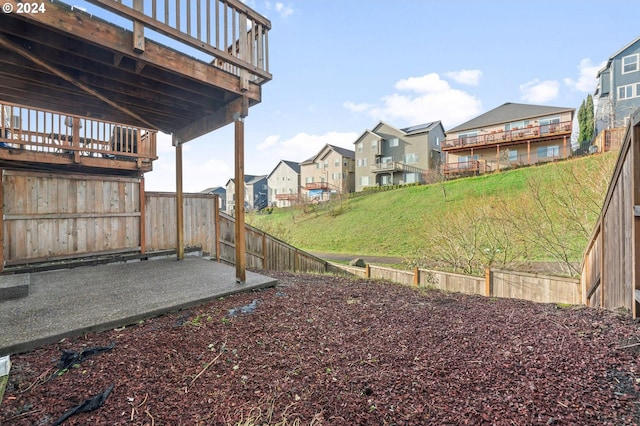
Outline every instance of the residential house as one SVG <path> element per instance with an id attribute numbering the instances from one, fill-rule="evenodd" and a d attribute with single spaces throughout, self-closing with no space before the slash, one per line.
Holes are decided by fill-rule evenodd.
<path id="1" fill-rule="evenodd" d="M 381 121 L 371 130 L 367 130 L 355 141 L 356 177 L 355 191 L 360 191 L 369 186 L 393 185 L 415 183 L 424 183 L 427 170 L 437 170 L 441 163 L 441 155 L 440 144 L 445 138 L 445 133 L 441 122 L 437 121 L 401 129 L 397 129 Z"/>
<path id="2" fill-rule="evenodd" d="M 594 102 L 596 106 L 595 116 L 596 126 L 596 133 L 599 134 L 606 129 L 622 128 L 626 127 L 631 114 L 640 107 L 640 36 L 609 57 L 604 68 L 597 73 L 597 85 L 594 96 Z"/>
<path id="3" fill-rule="evenodd" d="M 281 160 L 271 173 L 267 176 L 268 196 L 268 202 L 269 206 L 282 207 L 289 207 L 300 200 L 300 184 L 301 180 L 300 171 L 300 164 L 292 161 Z"/>
<path id="4" fill-rule="evenodd" d="M 572 126 L 575 109 L 569 108 L 511 103 L 506 103 L 447 131 L 442 150 L 446 156 L 443 172 L 445 175 L 474 174 L 498 170 L 519 165 L 526 165 L 566 158 L 571 155 L 571 140 Z"/>
<path id="5" fill-rule="evenodd" d="M 222 211 L 226 211 L 226 189 L 223 187 L 211 187 L 201 191 L 201 193 L 206 194 L 211 194 L 218 195 L 218 199 L 219 209 Z"/>
<path id="6" fill-rule="evenodd" d="M 315 156 L 308 159 L 301 163 L 300 168 L 303 196 L 310 200 L 324 201 L 329 199 L 332 194 L 337 194 L 353 192 L 355 187 L 355 155 L 354 151 L 328 144 L 327 143 Z"/>
<path id="7" fill-rule="evenodd" d="M 246 210 L 260 210 L 267 206 L 268 200 L 267 176 L 265 175 L 258 176 L 252 175 L 244 175 L 245 187 L 245 198 L 244 203 Z M 233 214 L 235 207 L 235 182 L 233 178 L 226 183 L 226 210 L 229 214 Z"/>

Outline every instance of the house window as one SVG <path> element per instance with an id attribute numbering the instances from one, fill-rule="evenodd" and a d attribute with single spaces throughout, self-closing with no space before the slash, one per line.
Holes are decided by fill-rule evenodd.
<path id="1" fill-rule="evenodd" d="M 537 155 L 539 159 L 550 158 L 558 158 L 559 156 L 559 145 L 555 145 L 553 146 L 543 147 L 539 147 L 537 150 Z"/>
<path id="2" fill-rule="evenodd" d="M 517 150 L 513 149 L 514 150 L 509 150 L 508 155 L 509 153 L 509 160 L 510 162 L 514 162 L 518 161 L 518 154 Z"/>
<path id="3" fill-rule="evenodd" d="M 334 162 L 334 166 L 339 167 L 340 165 L 340 158 L 336 158 Z"/>
<path id="4" fill-rule="evenodd" d="M 399 145 L 399 139 L 397 138 L 391 138 L 388 140 L 389 148 L 396 147 Z"/>
<path id="5" fill-rule="evenodd" d="M 306 177 L 305 181 L 308 185 L 308 183 L 312 183 L 314 182 L 314 178 L 312 177 Z"/>
<path id="6" fill-rule="evenodd" d="M 384 185 L 388 185 L 392 183 L 390 175 L 382 175 L 381 178 L 381 184 Z"/>
<path id="7" fill-rule="evenodd" d="M 367 158 L 357 159 L 357 166 L 367 166 Z"/>
<path id="8" fill-rule="evenodd" d="M 363 186 L 368 186 L 370 185 L 369 180 L 369 176 L 361 176 L 360 179 L 360 185 Z"/>
<path id="9" fill-rule="evenodd" d="M 363 150 L 363 144 L 364 143 L 361 142 L 357 143 L 356 147 L 358 152 L 362 152 Z"/>
<path id="10" fill-rule="evenodd" d="M 436 137 L 436 147 L 439 147 L 440 146 L 440 142 L 439 137 Z"/>
<path id="11" fill-rule="evenodd" d="M 393 162 L 393 157 L 384 157 L 381 159 L 381 163 L 384 164 L 389 164 Z"/>
<path id="12" fill-rule="evenodd" d="M 410 183 L 414 183 L 419 182 L 419 174 L 417 173 L 405 173 L 404 176 L 404 182 L 408 184 Z"/>
<path id="13" fill-rule="evenodd" d="M 622 58 L 622 74 L 638 71 L 638 54 L 634 54 Z"/>
<path id="14" fill-rule="evenodd" d="M 321 167 L 321 163 L 316 163 L 315 166 L 316 164 L 316 169 L 320 169 Z"/>
<path id="15" fill-rule="evenodd" d="M 411 164 L 419 162 L 418 161 L 418 154 L 416 153 L 409 153 L 403 155 L 403 163 L 407 164 Z"/>
<path id="16" fill-rule="evenodd" d="M 635 96 L 634 95 L 633 91 L 634 87 L 634 85 L 628 85 L 624 86 L 620 86 L 618 89 L 618 96 L 619 100 L 622 100 L 638 96 L 637 91 L 635 95 Z"/>
<path id="17" fill-rule="evenodd" d="M 472 131 L 474 132 L 470 132 L 462 133 L 458 134 L 458 138 L 461 142 L 464 145 L 469 144 L 473 144 L 477 142 L 477 131 Z"/>
<path id="18" fill-rule="evenodd" d="M 371 143 L 371 149 L 373 150 L 377 150 L 378 144 L 378 140 L 373 140 Z"/>

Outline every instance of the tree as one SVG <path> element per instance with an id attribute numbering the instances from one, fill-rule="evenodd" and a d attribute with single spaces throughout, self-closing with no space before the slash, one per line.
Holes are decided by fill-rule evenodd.
<path id="1" fill-rule="evenodd" d="M 582 103 L 578 111 L 578 121 L 579 131 L 578 142 L 589 141 L 593 140 L 595 131 L 594 126 L 594 110 L 593 99 L 590 93 Z"/>

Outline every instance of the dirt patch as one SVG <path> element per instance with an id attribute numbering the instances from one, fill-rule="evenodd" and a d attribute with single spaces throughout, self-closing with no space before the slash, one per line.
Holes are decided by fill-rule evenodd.
<path id="1" fill-rule="evenodd" d="M 638 347 L 629 345 L 639 341 L 640 329 L 627 316 L 605 311 L 430 291 L 381 282 L 314 275 L 268 273 L 281 281 L 279 287 L 225 298 L 185 311 L 172 313 L 128 327 L 66 340 L 28 353 L 12 356 L 12 371 L 0 412 L 0 424 L 25 425 L 51 424 L 68 409 L 116 384 L 102 407 L 70 417 L 64 425 L 107 424 L 170 425 L 285 424 L 346 425 L 511 424 L 636 424 L 639 420 Z M 113 349 L 91 356 L 63 371 L 55 371 L 63 350 L 79 352 L 92 347 L 107 347 L 113 343 Z"/>

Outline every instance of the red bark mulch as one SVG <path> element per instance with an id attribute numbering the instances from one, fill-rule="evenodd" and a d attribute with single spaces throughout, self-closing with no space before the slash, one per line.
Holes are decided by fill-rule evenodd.
<path id="1" fill-rule="evenodd" d="M 431 291 L 382 282 L 313 275 L 267 273 L 281 280 L 279 287 L 234 296 L 123 328 L 66 340 L 28 353 L 12 356 L 12 370 L 0 411 L 0 425 L 50 425 L 70 408 L 114 385 L 102 408 L 68 417 L 64 425 L 233 425 L 274 424 L 357 425 L 490 424 L 501 425 L 546 424 L 617 425 L 640 422 L 639 326 L 628 315 L 592 309 Z M 114 344 L 114 349 L 90 356 L 66 370 L 55 373 L 62 350 L 79 351 Z"/>

